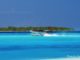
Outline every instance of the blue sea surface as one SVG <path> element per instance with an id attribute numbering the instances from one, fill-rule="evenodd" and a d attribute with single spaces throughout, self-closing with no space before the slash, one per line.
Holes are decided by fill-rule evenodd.
<path id="1" fill-rule="evenodd" d="M 71 56 L 80 56 L 80 33 L 78 32 L 79 33 L 74 32 L 70 32 L 69 34 L 69 32 L 59 33 L 60 34 L 64 34 L 64 36 L 59 35 L 57 36 L 48 36 L 50 37 L 46 36 L 32 36 L 31 33 L 25 33 L 27 32 L 23 33 L 14 33 L 10 32 L 12 33 L 0 33 L 0 60 L 31 60 L 40 59 L 59 58 Z M 58 34 L 57 32 L 56 34 Z"/>

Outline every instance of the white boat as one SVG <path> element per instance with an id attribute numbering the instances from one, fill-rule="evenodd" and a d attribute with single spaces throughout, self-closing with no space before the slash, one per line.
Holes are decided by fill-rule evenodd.
<path id="1" fill-rule="evenodd" d="M 42 36 L 43 35 L 42 32 L 40 32 L 31 30 L 30 29 L 31 35 L 36 36 Z"/>
<path id="2" fill-rule="evenodd" d="M 30 31 L 33 36 L 65 36 L 62 34 L 51 33 L 41 32 L 34 31 Z"/>
<path id="3" fill-rule="evenodd" d="M 35 36 L 41 36 L 43 35 L 39 32 L 32 32 L 32 35 Z"/>

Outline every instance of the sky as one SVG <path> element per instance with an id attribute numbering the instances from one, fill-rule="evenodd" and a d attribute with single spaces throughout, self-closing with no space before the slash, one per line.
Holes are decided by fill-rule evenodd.
<path id="1" fill-rule="evenodd" d="M 66 27 L 75 28 L 76 30 L 80 30 L 80 0 L 0 0 L 0 27 L 13 26 L 51 26 L 62 27 Z"/>

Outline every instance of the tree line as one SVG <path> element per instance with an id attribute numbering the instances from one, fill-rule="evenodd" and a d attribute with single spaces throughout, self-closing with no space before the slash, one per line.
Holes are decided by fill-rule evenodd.
<path id="1" fill-rule="evenodd" d="M 1 26 L 0 31 L 19 31 L 20 33 L 20 31 L 24 32 L 32 30 L 36 31 L 41 30 L 45 31 L 44 30 L 57 31 L 70 31 L 74 29 L 72 28 L 60 27 L 18 27 L 11 26 L 7 27 L 2 27 Z"/>

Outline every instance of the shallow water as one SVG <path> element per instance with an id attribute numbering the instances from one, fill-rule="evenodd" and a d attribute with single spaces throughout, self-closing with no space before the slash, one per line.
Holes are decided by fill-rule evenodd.
<path id="1" fill-rule="evenodd" d="M 64 34 L 64 36 L 58 35 L 60 36 L 48 36 L 50 37 L 46 36 L 32 36 L 31 34 L 25 33 L 15 33 L 17 34 L 13 33 L 9 33 L 11 34 L 7 33 L 5 34 L 1 33 L 0 36 L 0 60 L 28 60 L 43 59 L 47 59 L 54 58 L 52 59 L 58 58 L 62 58 L 66 57 L 64 58 L 71 56 L 80 56 L 80 33 L 74 33 L 72 34 L 73 33 Z"/>

